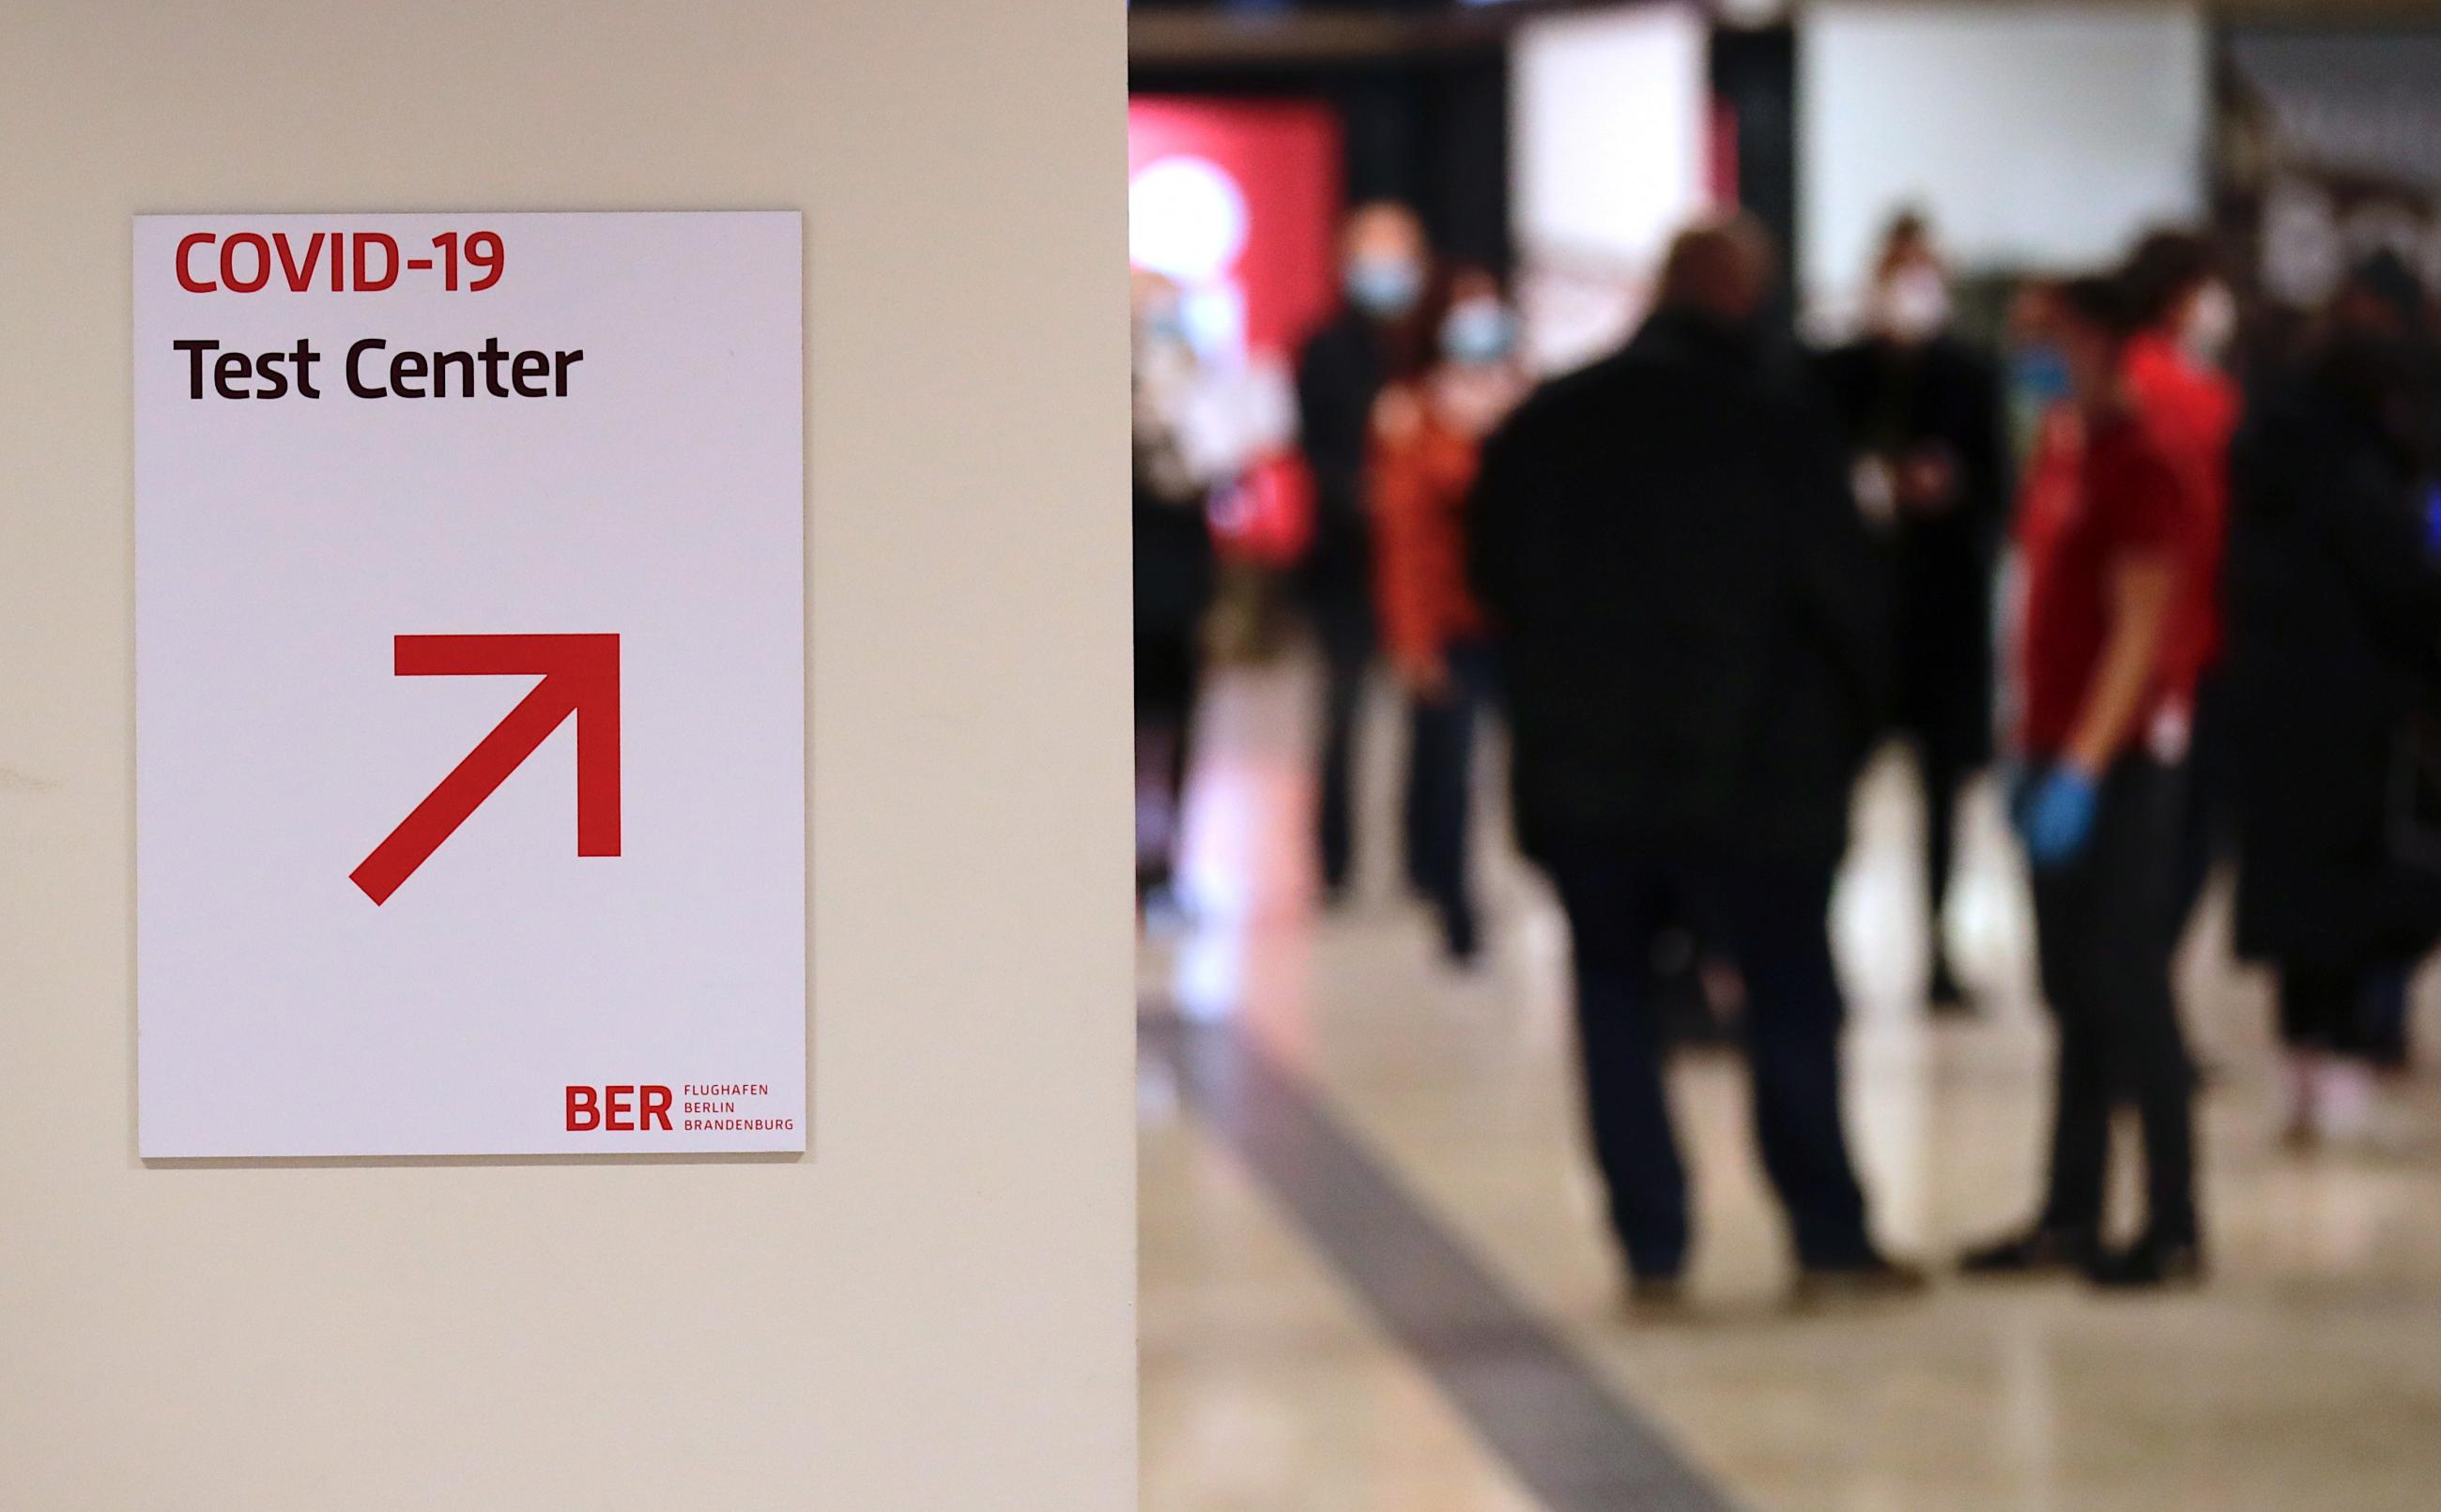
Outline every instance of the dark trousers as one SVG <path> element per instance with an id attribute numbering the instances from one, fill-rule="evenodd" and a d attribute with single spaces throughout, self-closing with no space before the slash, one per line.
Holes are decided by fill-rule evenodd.
<path id="1" fill-rule="evenodd" d="M 2406 998 L 2411 966 L 2397 962 L 2374 961 L 2336 963 L 2292 960 L 2279 963 L 2279 1026 L 2283 1042 L 2292 1049 L 2318 1051 L 2390 1066 L 2405 1061 Z"/>
<path id="2" fill-rule="evenodd" d="M 1176 865 L 1177 837 L 1192 745 L 1194 714 L 1202 682 L 1202 657 L 1198 627 L 1138 629 L 1135 638 L 1134 717 L 1138 801 L 1137 890 L 1139 904 L 1149 891 L 1169 885 Z"/>
<path id="3" fill-rule="evenodd" d="M 1354 781 L 1357 737 L 1376 637 L 1372 605 L 1362 595 L 1339 595 L 1316 601 L 1312 608 L 1312 623 L 1323 663 L 1322 747 L 1320 756 L 1317 834 L 1319 869 L 1325 891 L 1336 893 L 1347 885 L 1354 854 Z"/>
<path id="4" fill-rule="evenodd" d="M 1945 963 L 1945 909 L 1954 864 L 1958 815 L 1964 787 L 1982 763 L 1981 752 L 1934 728 L 1908 733 L 1923 796 L 1926 819 L 1926 866 L 1930 955 L 1937 970 Z"/>
<path id="5" fill-rule="evenodd" d="M 1406 842 L 1410 879 L 1438 912 L 1446 945 L 1455 955 L 1471 955 L 1476 947 L 1479 925 L 1472 882 L 1470 850 L 1475 745 L 1480 713 L 1491 700 L 1493 676 L 1491 648 L 1480 642 L 1462 642 L 1447 648 L 1451 685 L 1438 699 L 1411 699 Z"/>
<path id="6" fill-rule="evenodd" d="M 1596 1158 L 1608 1189 L 1612 1220 L 1632 1269 L 1640 1276 L 1670 1276 L 1683 1269 L 1690 1243 L 1688 1185 L 1665 1090 L 1652 985 L 1652 946 L 1680 900 L 1699 897 L 1745 977 L 1755 1132 L 1768 1175 L 1788 1215 L 1799 1261 L 1809 1266 L 1854 1266 L 1871 1255 L 1862 1194 L 1851 1166 L 1841 1117 L 1840 1031 L 1844 1013 L 1826 928 L 1832 875 L 1828 867 L 1675 866 L 1599 838 L 1562 839 L 1540 849 L 1570 923 L 1585 1110 Z"/>
<path id="7" fill-rule="evenodd" d="M 2413 963 L 2395 963 L 2378 969 L 2368 990 L 2365 1049 L 2375 1065 L 2391 1070 L 2405 1070 L 2413 1060 L 2410 1034 L 2412 1008 L 2410 991 L 2414 970 Z"/>
<path id="8" fill-rule="evenodd" d="M 2036 871 L 2034 887 L 2041 981 L 2057 1023 L 2058 1049 L 2049 1189 L 2041 1220 L 2044 1226 L 2087 1234 L 2099 1233 L 2104 1210 L 2113 1107 L 2124 1100 L 2136 1108 L 2143 1139 L 2150 1228 L 2173 1241 L 2195 1237 L 2193 1076 L 2170 981 L 2175 938 L 2169 889 L 2183 810 L 2179 772 L 2143 755 L 2122 757 L 2102 782 L 2093 831 L 2080 855 L 2069 864 Z"/>
<path id="9" fill-rule="evenodd" d="M 1924 801 L 1926 876 L 1929 955 L 1938 986 L 1946 972 L 1944 920 L 1953 869 L 1962 793 L 1971 779 L 1993 760 L 1993 672 L 1989 564 L 1948 521 L 1901 525 L 1891 716 L 1894 729 L 1909 746 Z"/>
<path id="10" fill-rule="evenodd" d="M 2168 900 L 2168 922 L 2173 946 L 2183 935 L 2209 883 L 2214 864 L 2228 847 L 2232 822 L 2229 788 L 2233 779 L 2228 694 L 2223 678 L 2215 670 L 2199 679 L 2195 698 L 2186 758 L 2183 763 L 2179 825 Z"/>

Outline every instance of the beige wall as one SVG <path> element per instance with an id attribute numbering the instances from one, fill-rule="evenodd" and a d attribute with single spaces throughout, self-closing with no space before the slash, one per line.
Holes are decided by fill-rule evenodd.
<path id="1" fill-rule="evenodd" d="M 1132 1500 L 1132 1305 L 1122 300 L 1124 9 L 1117 0 L 778 0 L 766 4 L 152 5 L 20 0 L 0 6 L 0 1506 L 19 1510 L 698 1507 L 1109 1512 Z M 129 216 L 138 211 L 803 207 L 809 265 L 815 1154 L 801 1162 L 141 1168 L 132 1144 Z"/>

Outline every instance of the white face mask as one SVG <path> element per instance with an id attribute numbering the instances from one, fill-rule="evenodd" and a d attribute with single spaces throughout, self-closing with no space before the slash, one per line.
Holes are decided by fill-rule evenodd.
<path id="1" fill-rule="evenodd" d="M 1950 303 L 1946 281 L 1936 268 L 1920 264 L 1902 269 L 1885 281 L 1876 298 L 1875 322 L 1881 333 L 1892 339 L 1910 344 L 1928 340 L 1945 329 L 1950 315 Z"/>
<path id="2" fill-rule="evenodd" d="M 2208 365 L 2217 364 L 2229 350 L 2238 331 L 2238 312 L 2234 297 L 2227 286 L 2216 281 L 2205 285 L 2193 298 L 2178 333 L 2179 346 L 2192 360 Z"/>

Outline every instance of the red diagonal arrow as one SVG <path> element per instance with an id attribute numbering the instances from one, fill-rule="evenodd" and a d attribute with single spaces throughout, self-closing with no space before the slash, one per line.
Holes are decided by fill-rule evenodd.
<path id="1" fill-rule="evenodd" d="M 395 637 L 395 675 L 539 675 L 541 680 L 397 826 L 350 875 L 375 905 L 383 904 L 546 738 L 572 714 L 576 717 L 577 855 L 613 857 L 621 853 L 620 638 L 614 634 L 402 636 Z"/>

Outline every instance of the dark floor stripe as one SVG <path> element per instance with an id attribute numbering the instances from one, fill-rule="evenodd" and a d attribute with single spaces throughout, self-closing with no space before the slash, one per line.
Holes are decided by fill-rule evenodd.
<path id="1" fill-rule="evenodd" d="M 1171 1067 L 1184 1103 L 1234 1147 L 1407 1352 L 1426 1370 L 1481 1439 L 1551 1512 L 1733 1512 L 1736 1504 L 1691 1467 L 1648 1419 L 1618 1398 L 1564 1341 L 1501 1286 L 1294 1076 L 1232 1026 L 1192 1023 L 1164 1011 L 1140 1017 L 1142 1050 Z"/>

